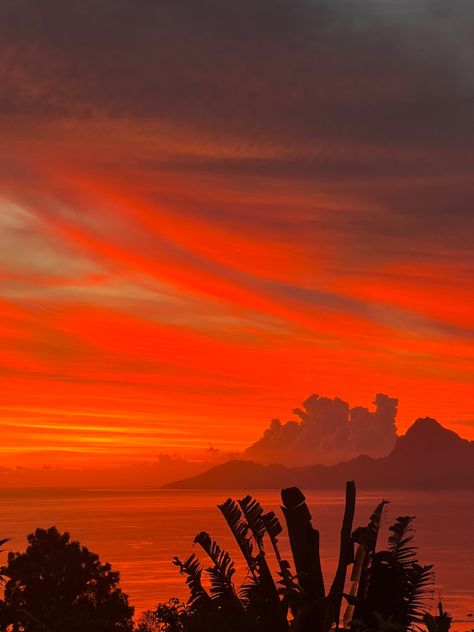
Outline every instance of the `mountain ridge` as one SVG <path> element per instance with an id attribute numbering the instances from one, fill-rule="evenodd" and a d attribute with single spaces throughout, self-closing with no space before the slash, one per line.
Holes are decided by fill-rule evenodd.
<path id="1" fill-rule="evenodd" d="M 423 488 L 474 489 L 474 442 L 463 438 L 453 431 L 446 428 L 430 417 L 417 419 L 403 436 L 398 437 L 395 446 L 388 456 L 377 458 L 361 455 L 351 460 L 334 465 L 315 465 L 295 467 L 288 467 L 280 464 L 266 465 L 240 459 L 233 460 L 213 467 L 198 475 L 162 485 L 166 489 L 238 489 L 279 488 L 294 485 L 310 488 L 337 488 L 347 480 L 354 479 L 361 488 L 370 489 L 385 488 L 418 489 Z"/>

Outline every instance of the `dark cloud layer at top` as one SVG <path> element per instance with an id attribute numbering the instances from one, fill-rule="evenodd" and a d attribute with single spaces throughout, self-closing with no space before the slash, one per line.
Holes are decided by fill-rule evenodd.
<path id="1" fill-rule="evenodd" d="M 423 233 L 424 250 L 447 248 L 452 252 L 470 247 L 466 238 L 471 226 L 473 142 L 472 108 L 473 10 L 471 0 L 454 0 L 446 4 L 437 0 L 396 1 L 352 0 L 345 2 L 285 0 L 176 2 L 140 0 L 90 1 L 66 3 L 55 0 L 10 0 L 0 5 L 0 39 L 3 51 L 0 111 L 8 127 L 10 119 L 49 121 L 56 119 L 107 120 L 115 126 L 126 120 L 136 134 L 143 134 L 144 147 L 167 131 L 182 138 L 196 138 L 203 144 L 213 145 L 213 156 L 190 161 L 190 168 L 237 174 L 257 174 L 325 182 L 339 181 L 349 195 L 360 196 L 388 210 L 381 219 L 369 217 L 357 232 L 370 232 L 374 244 L 382 236 L 386 249 L 400 248 L 401 236 Z M 186 150 L 179 155 L 180 168 L 186 169 Z"/>
<path id="2" fill-rule="evenodd" d="M 52 1 L 20 0 L 2 3 L 0 33 L 6 53 L 2 112 L 31 112 L 37 115 L 86 115 L 100 111 L 112 116 L 158 117 L 194 124 L 205 124 L 211 129 L 288 142 L 319 139 L 405 141 L 430 144 L 465 144 L 472 82 L 468 68 L 472 37 L 466 17 L 473 11 L 469 1 L 455 0 L 445 6 L 436 1 L 396 2 L 353 1 L 344 3 L 267 0 L 256 2 L 184 2 L 114 1 L 67 3 Z"/>

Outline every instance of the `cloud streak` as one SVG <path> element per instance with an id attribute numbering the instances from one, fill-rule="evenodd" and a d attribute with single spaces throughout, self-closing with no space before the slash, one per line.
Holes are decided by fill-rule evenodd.
<path id="1" fill-rule="evenodd" d="M 315 384 L 330 397 L 340 394 L 349 401 L 369 401 L 374 392 L 395 392 L 400 396 L 399 429 L 417 417 L 431 415 L 454 427 L 474 417 L 465 386 L 472 381 L 473 163 L 471 50 L 470 1 L 455 0 L 445 7 L 434 0 L 395 3 L 360 0 L 337 4 L 327 1 L 199 2 L 172 3 L 124 0 L 67 4 L 54 0 L 21 0 L 1 3 L 0 166 L 0 374 L 4 383 L 0 413 L 7 426 L 14 411 L 39 429 L 8 446 L 12 450 L 45 448 L 49 439 L 40 433 L 45 414 L 72 426 L 70 439 L 81 455 L 96 454 L 100 435 L 77 429 L 68 416 L 103 418 L 111 430 L 105 459 L 136 459 L 140 449 L 151 455 L 160 451 L 160 436 L 147 431 L 176 429 L 175 448 L 191 458 L 210 443 L 223 451 L 243 450 L 257 435 L 262 421 L 287 409 Z M 145 433 L 147 446 L 134 446 L 112 430 L 118 426 Z"/>

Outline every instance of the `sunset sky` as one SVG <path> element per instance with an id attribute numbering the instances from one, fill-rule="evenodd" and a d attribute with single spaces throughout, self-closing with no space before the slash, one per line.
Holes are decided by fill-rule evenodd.
<path id="1" fill-rule="evenodd" d="M 258 438 L 273 416 L 286 420 L 311 392 L 370 407 L 377 392 L 399 398 L 398 429 L 402 433 L 416 417 L 429 415 L 468 438 L 474 439 L 473 377 L 474 229 L 472 25 L 462 17 L 470 0 L 348 0 L 343 2 L 267 0 L 102 1 L 6 0 L 0 4 L 0 386 L 1 466 L 81 465 L 100 466 L 151 459 L 161 452 L 203 459 L 210 444 L 224 452 L 241 451 Z"/>

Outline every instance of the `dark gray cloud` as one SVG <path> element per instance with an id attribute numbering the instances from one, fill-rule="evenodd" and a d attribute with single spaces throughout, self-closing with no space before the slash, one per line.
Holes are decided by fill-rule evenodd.
<path id="1" fill-rule="evenodd" d="M 340 142 L 369 140 L 390 143 L 468 146 L 465 123 L 470 120 L 469 98 L 474 84 L 468 71 L 473 34 L 468 19 L 473 10 L 470 1 L 455 0 L 444 7 L 437 2 L 376 2 L 357 0 L 342 3 L 274 0 L 181 2 L 126 0 L 63 3 L 56 0 L 19 0 L 2 2 L 0 34 L 6 54 L 2 108 L 4 112 L 31 112 L 37 115 L 105 114 L 155 117 L 208 126 L 209 131 L 244 134 L 248 138 L 279 140 L 286 143 L 329 139 Z"/>
<path id="2" fill-rule="evenodd" d="M 264 431 L 263 436 L 243 453 L 245 457 L 263 463 L 280 463 L 290 465 L 317 464 L 315 463 L 332 464 L 353 458 L 362 454 L 378 457 L 387 455 L 393 447 L 397 436 L 395 423 L 398 400 L 381 394 L 377 395 L 374 402 L 376 408 L 374 413 L 363 407 L 351 407 L 345 402 L 338 398 L 331 399 L 313 394 L 303 404 L 303 408 L 293 410 L 299 420 L 282 423 L 277 419 L 272 420 L 268 429 Z"/>
<path id="3" fill-rule="evenodd" d="M 7 0 L 0 5 L 0 39 L 3 51 L 0 109 L 8 126 L 11 118 L 45 121 L 68 118 L 90 121 L 104 117 L 118 128 L 124 120 L 142 139 L 143 147 L 166 131 L 179 130 L 180 138 L 190 137 L 213 146 L 213 156 L 188 155 L 185 150 L 178 156 L 141 156 L 150 169 L 200 170 L 237 177 L 252 175 L 310 181 L 316 186 L 341 187 L 348 196 L 370 202 L 384 211 L 377 215 L 344 218 L 352 235 L 365 235 L 364 252 L 398 254 L 471 251 L 470 236 L 474 230 L 473 200 L 474 126 L 472 122 L 474 41 L 474 7 L 471 0 L 381 0 L 350 0 L 338 3 L 327 0 L 212 0 L 172 2 L 165 0 L 85 0 L 79 3 L 65 3 L 58 0 Z M 353 250 L 360 248 L 355 238 Z"/>

